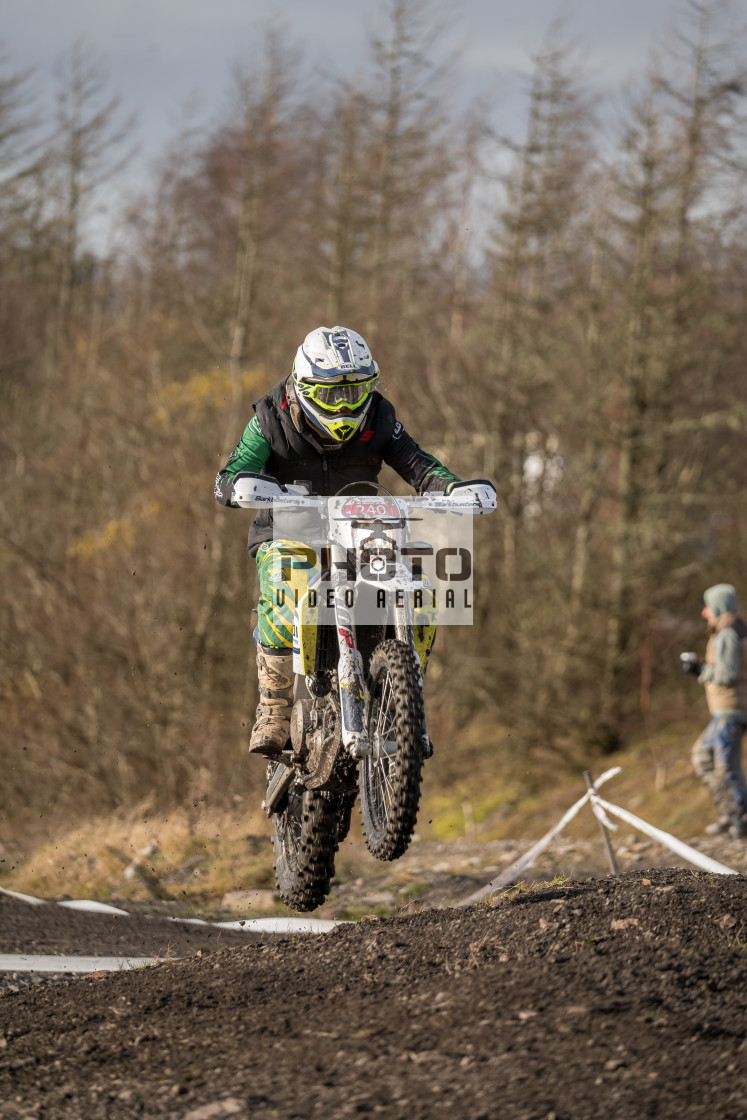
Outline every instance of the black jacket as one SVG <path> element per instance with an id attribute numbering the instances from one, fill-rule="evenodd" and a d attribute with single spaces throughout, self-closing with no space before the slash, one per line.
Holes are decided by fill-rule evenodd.
<path id="1" fill-rule="evenodd" d="M 330 443 L 312 426 L 296 401 L 291 379 L 285 379 L 274 386 L 268 394 L 254 403 L 255 416 L 246 428 L 241 440 L 216 480 L 215 496 L 223 505 L 232 505 L 233 480 L 239 472 L 248 471 L 276 478 L 280 483 L 307 482 L 314 494 L 333 495 L 349 483 L 375 483 L 385 462 L 419 493 L 431 490 L 444 490 L 448 483 L 459 479 L 434 457 L 421 449 L 398 421 L 392 404 L 376 391 L 364 422 L 354 436 L 344 443 Z M 271 511 L 260 510 L 250 530 L 249 549 L 253 555 L 261 543 L 273 537 Z"/>

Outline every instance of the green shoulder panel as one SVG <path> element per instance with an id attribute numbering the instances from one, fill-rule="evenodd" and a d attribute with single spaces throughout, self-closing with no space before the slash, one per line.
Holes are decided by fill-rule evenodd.
<path id="1" fill-rule="evenodd" d="M 229 458 L 225 468 L 225 474 L 232 478 L 242 471 L 247 471 L 257 473 L 261 472 L 269 457 L 271 449 L 270 444 L 262 432 L 258 419 L 255 415 L 246 427 L 236 448 Z"/>

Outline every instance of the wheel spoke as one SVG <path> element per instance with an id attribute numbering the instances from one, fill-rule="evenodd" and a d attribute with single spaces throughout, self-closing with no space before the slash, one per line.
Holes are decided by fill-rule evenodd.
<path id="1" fill-rule="evenodd" d="M 391 676 L 388 672 L 383 684 L 381 697 L 379 705 L 376 729 L 377 734 L 383 737 L 382 725 L 391 709 L 393 713 L 392 720 L 394 719 L 394 699 L 392 685 Z"/>
<path id="2" fill-rule="evenodd" d="M 377 759 L 371 760 L 370 779 L 372 799 L 375 804 L 380 825 L 385 828 L 389 819 L 394 792 L 394 784 L 393 780 L 395 761 L 385 753 L 386 745 L 393 740 L 396 744 L 396 723 L 397 719 L 396 700 L 391 674 L 387 672 L 382 683 L 375 714 L 375 735 L 380 754 Z"/>

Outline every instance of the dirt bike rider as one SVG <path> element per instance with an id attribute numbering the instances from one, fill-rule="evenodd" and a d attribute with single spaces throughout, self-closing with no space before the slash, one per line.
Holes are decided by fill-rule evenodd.
<path id="1" fill-rule="evenodd" d="M 282 484 L 304 480 L 315 494 L 332 495 L 348 483 L 375 483 L 385 462 L 419 493 L 448 490 L 460 478 L 418 446 L 396 418 L 394 407 L 375 388 L 380 371 L 361 335 L 345 327 L 319 327 L 308 334 L 297 351 L 291 373 L 254 404 L 255 414 L 215 482 L 215 496 L 222 505 L 233 506 L 233 484 L 239 474 L 247 473 L 273 477 Z M 271 758 L 286 748 L 293 698 L 292 637 L 292 612 L 278 607 L 273 592 L 294 554 L 293 542 L 273 540 L 272 512 L 261 510 L 250 528 L 248 545 L 250 554 L 256 557 L 259 581 L 257 661 L 259 701 L 248 753 Z"/>

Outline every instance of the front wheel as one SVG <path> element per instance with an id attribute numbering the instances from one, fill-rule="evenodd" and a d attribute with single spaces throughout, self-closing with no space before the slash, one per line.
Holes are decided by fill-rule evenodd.
<path id="1" fill-rule="evenodd" d="M 372 855 L 383 861 L 395 860 L 406 851 L 416 824 L 423 760 L 423 738 L 424 716 L 421 673 L 417 656 L 410 647 L 390 638 L 376 648 L 370 660 L 369 673 L 371 684 L 368 725 L 372 754 L 359 763 L 359 786 L 362 818 L 366 844 Z"/>
<path id="2" fill-rule="evenodd" d="M 300 911 L 310 911 L 316 909 L 328 895 L 334 872 L 334 863 L 338 842 L 339 813 L 336 799 L 329 792 L 306 789 L 295 783 L 289 790 L 284 810 L 273 815 L 273 847 L 276 884 L 282 900 L 287 906 Z"/>

